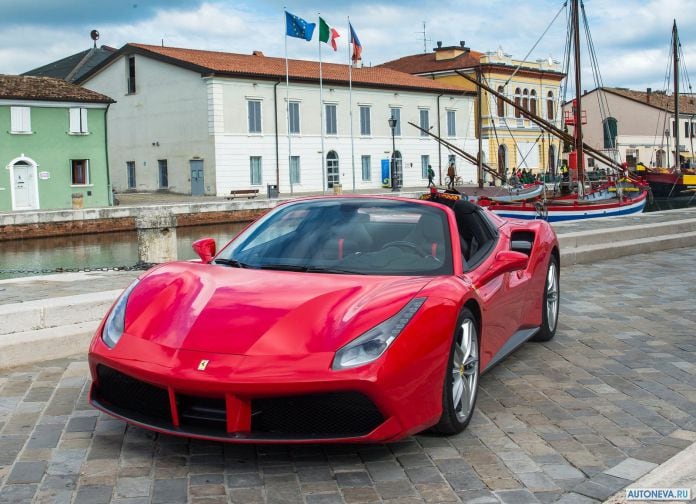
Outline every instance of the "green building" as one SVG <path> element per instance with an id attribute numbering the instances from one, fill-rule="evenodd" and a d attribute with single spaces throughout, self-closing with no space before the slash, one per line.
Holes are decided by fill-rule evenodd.
<path id="1" fill-rule="evenodd" d="M 111 200 L 106 141 L 106 116 L 109 105 L 115 101 L 106 96 L 56 78 L 6 75 L 0 75 L 0 212 L 31 210 L 61 209 L 108 206 Z"/>

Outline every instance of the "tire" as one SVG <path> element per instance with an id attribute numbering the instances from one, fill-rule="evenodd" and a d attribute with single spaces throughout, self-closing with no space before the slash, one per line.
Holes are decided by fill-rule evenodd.
<path id="1" fill-rule="evenodd" d="M 542 313 L 542 324 L 539 330 L 531 339 L 532 341 L 543 342 L 551 340 L 555 335 L 558 323 L 558 319 L 560 303 L 560 288 L 558 260 L 552 254 L 547 269 L 545 285 L 543 294 Z"/>
<path id="2" fill-rule="evenodd" d="M 443 387 L 442 399 L 443 403 L 443 410 L 440 420 L 431 430 L 439 434 L 451 435 L 463 431 L 469 423 L 473 415 L 477 395 L 480 370 L 479 359 L 479 344 L 476 320 L 469 309 L 463 309 L 458 319 L 454 332 Z"/>

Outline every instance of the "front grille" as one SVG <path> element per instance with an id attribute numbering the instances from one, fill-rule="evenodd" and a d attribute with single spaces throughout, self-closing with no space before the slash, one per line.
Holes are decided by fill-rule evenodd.
<path id="1" fill-rule="evenodd" d="M 151 419 L 164 420 L 169 423 L 172 421 L 168 394 L 167 390 L 141 381 L 103 365 L 97 365 L 98 385 L 94 388 L 92 393 L 95 399 L 117 413 L 134 419 L 143 420 Z"/>
<path id="2" fill-rule="evenodd" d="M 252 400 L 252 410 L 251 437 L 260 436 L 267 436 L 291 438 L 354 437 L 366 435 L 382 423 L 384 418 L 372 401 L 362 394 L 354 392 L 331 393 L 256 399 Z"/>
<path id="3" fill-rule="evenodd" d="M 185 429 L 188 427 L 199 428 L 204 428 L 207 430 L 217 431 L 223 435 L 226 431 L 226 407 L 224 398 L 211 398 L 183 395 L 177 395 L 177 406 L 181 427 Z"/>

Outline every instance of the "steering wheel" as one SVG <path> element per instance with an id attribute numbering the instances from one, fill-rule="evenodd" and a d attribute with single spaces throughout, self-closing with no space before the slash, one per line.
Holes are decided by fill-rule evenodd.
<path id="1" fill-rule="evenodd" d="M 419 246 L 412 242 L 402 240 L 389 242 L 382 246 L 382 250 L 391 247 L 396 247 L 406 251 L 414 252 L 423 257 L 430 256 L 430 254 L 426 254 Z"/>

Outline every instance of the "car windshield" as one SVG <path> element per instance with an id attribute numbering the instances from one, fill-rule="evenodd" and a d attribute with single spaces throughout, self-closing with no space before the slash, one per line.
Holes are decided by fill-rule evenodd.
<path id="1" fill-rule="evenodd" d="M 223 266 L 343 274 L 386 275 L 431 275 L 451 274 L 453 270 L 447 216 L 443 210 L 419 203 L 385 199 L 347 198 L 329 198 L 302 201 L 280 206 L 249 227 L 220 252 L 214 262 Z"/>

